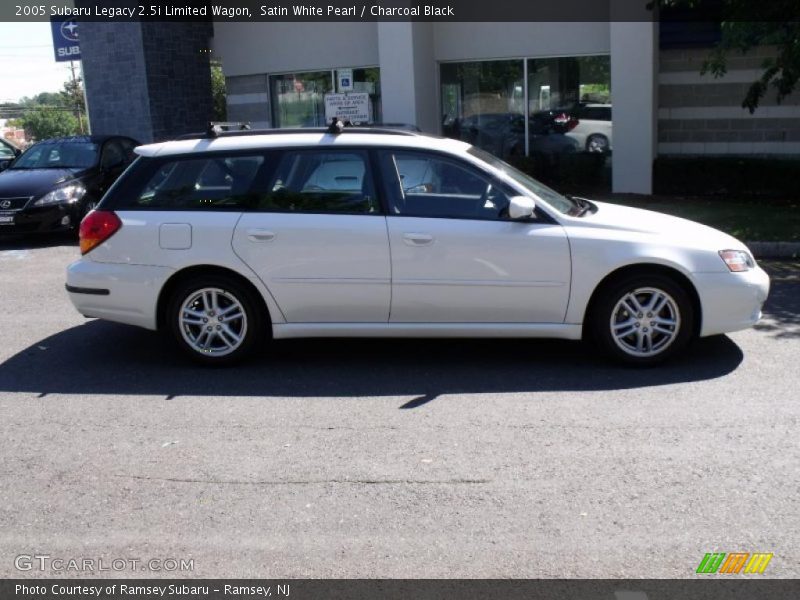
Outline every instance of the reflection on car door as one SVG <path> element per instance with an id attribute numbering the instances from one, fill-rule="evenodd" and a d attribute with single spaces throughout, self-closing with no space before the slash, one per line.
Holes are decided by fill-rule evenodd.
<path id="1" fill-rule="evenodd" d="M 374 190 L 367 153 L 357 150 L 314 149 L 285 151 L 274 173 L 258 196 L 254 209 L 245 213 L 237 225 L 233 239 L 234 250 L 265 282 L 289 323 L 358 322 L 387 322 L 390 302 L 390 264 L 386 221 Z"/>
<path id="2" fill-rule="evenodd" d="M 510 221 L 507 217 L 508 200 L 513 191 L 465 162 L 433 153 L 387 150 L 380 155 L 385 179 L 390 180 L 388 225 L 392 263 L 392 281 L 391 322 L 464 323 L 563 323 L 568 300 L 570 275 L 570 257 L 567 239 L 562 227 L 541 217 L 526 221 Z"/>

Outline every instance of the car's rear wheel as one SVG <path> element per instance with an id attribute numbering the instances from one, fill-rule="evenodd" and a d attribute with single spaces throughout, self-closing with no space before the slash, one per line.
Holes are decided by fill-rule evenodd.
<path id="1" fill-rule="evenodd" d="M 258 305 L 249 290 L 233 278 L 215 274 L 194 277 L 179 284 L 173 292 L 167 310 L 167 317 L 174 340 L 183 351 L 196 361 L 208 365 L 225 365 L 239 362 L 250 354 L 263 338 L 263 317 L 257 309 Z"/>
<path id="2" fill-rule="evenodd" d="M 593 134 L 588 137 L 586 144 L 586 150 L 591 153 L 606 154 L 609 150 L 609 141 L 604 135 L 598 134 Z"/>
<path id="3" fill-rule="evenodd" d="M 591 324 L 594 336 L 603 351 L 615 359 L 629 364 L 650 365 L 664 361 L 685 347 L 692 337 L 694 328 L 694 312 L 691 300 L 686 291 L 672 279 L 665 276 L 653 275 L 628 277 L 611 284 L 600 291 L 591 318 Z"/>

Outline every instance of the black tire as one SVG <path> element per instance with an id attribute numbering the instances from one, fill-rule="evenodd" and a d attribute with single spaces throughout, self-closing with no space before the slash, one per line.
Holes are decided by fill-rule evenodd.
<path id="1" fill-rule="evenodd" d="M 586 145 L 586 151 L 592 153 L 602 154 L 604 155 L 609 153 L 609 142 L 607 137 L 601 134 L 592 134 L 587 138 Z"/>
<path id="2" fill-rule="evenodd" d="M 241 362 L 260 347 L 265 337 L 265 315 L 253 292 L 233 277 L 222 274 L 195 275 L 179 283 L 173 290 L 166 307 L 165 320 L 165 329 L 183 352 L 196 362 L 208 366 L 226 366 Z M 216 314 L 212 307 L 206 306 L 201 290 L 214 290 L 220 314 Z M 184 306 L 194 298 L 193 311 L 204 313 L 198 318 L 206 321 L 188 324 L 182 318 L 195 320 L 194 316 L 184 312 Z M 209 339 L 208 350 L 202 351 L 199 347 L 205 339 Z M 223 320 L 230 316 L 234 317 L 240 312 L 244 319 Z M 223 316 L 226 309 L 233 309 L 229 313 Z M 233 304 L 238 304 L 242 311 L 237 309 Z M 237 334 L 240 341 L 234 341 Z"/>
<path id="3" fill-rule="evenodd" d="M 668 276 L 655 274 L 651 275 L 633 275 L 614 280 L 605 285 L 598 292 L 591 311 L 589 325 L 592 337 L 603 353 L 617 361 L 631 365 L 648 366 L 663 362 L 682 350 L 693 337 L 696 316 L 690 296 L 682 286 Z M 655 302 L 657 310 L 647 311 L 651 302 Z M 665 297 L 663 308 L 658 306 Z"/>

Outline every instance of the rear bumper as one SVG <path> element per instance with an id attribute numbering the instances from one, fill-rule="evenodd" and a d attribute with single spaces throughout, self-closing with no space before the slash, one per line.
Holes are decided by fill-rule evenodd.
<path id="1" fill-rule="evenodd" d="M 762 307 L 768 296 L 770 285 L 769 276 L 758 266 L 752 270 L 741 273 L 724 272 L 720 273 L 701 273 L 695 280 L 695 285 L 699 295 L 702 309 L 702 323 L 700 335 L 706 336 L 736 331 L 752 327 L 761 317 Z"/>
<path id="2" fill-rule="evenodd" d="M 66 287 L 69 298 L 77 310 L 84 315 L 137 326 L 153 330 L 157 327 L 156 313 L 159 293 L 167 279 L 174 272 L 171 268 L 137 265 L 101 263 L 81 259 L 71 264 L 67 269 Z"/>

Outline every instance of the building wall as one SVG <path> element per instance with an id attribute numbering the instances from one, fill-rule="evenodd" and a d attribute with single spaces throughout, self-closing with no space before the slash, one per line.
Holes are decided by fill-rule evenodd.
<path id="1" fill-rule="evenodd" d="M 752 116 L 741 104 L 751 83 L 759 77 L 763 60 L 773 52 L 770 48 L 760 48 L 744 55 L 733 55 L 728 58 L 728 74 L 716 80 L 711 74 L 699 75 L 702 65 L 710 49 L 696 48 L 662 49 L 660 53 L 659 70 L 658 151 L 660 155 L 785 155 L 800 154 L 800 94 L 792 94 L 778 104 L 774 90 L 769 90 Z"/>
<path id="2" fill-rule="evenodd" d="M 610 50 L 610 30 L 608 22 L 572 23 L 555 23 L 537 22 L 509 23 L 505 22 L 493 23 L 446 22 L 434 24 L 434 44 L 435 60 L 441 61 L 495 58 L 567 56 L 594 54 L 607 54 Z"/>
<path id="3" fill-rule="evenodd" d="M 334 23 L 216 22 L 214 26 L 213 50 L 215 56 L 223 62 L 226 77 L 267 73 L 283 73 L 298 70 L 308 71 L 348 67 L 376 66 L 378 61 L 377 23 L 342 22 Z"/>
<path id="4" fill-rule="evenodd" d="M 214 26 L 213 50 L 215 58 L 221 60 L 226 78 L 227 90 L 228 118 L 233 121 L 248 121 L 254 127 L 271 127 L 271 113 L 267 75 L 297 71 L 316 71 L 340 68 L 377 66 L 379 62 L 377 29 L 378 23 L 343 22 L 335 24 L 328 23 L 216 22 Z"/>
<path id="5" fill-rule="evenodd" d="M 122 134 L 144 142 L 151 141 L 152 135 L 149 91 L 142 38 L 142 24 L 138 22 L 93 22 L 87 21 L 80 24 L 83 75 L 88 103 L 88 109 L 91 131 L 96 134 Z"/>
<path id="6" fill-rule="evenodd" d="M 204 131 L 212 117 L 212 104 L 209 41 L 214 31 L 210 23 L 147 22 L 142 25 L 142 35 L 147 73 L 153 139 L 158 140 L 185 133 Z"/>
<path id="7" fill-rule="evenodd" d="M 123 134 L 143 142 L 150 142 L 204 129 L 211 118 L 211 92 L 208 44 L 212 29 L 208 23 L 105 22 L 101 23 L 81 22 L 82 60 L 91 130 L 95 134 Z"/>

